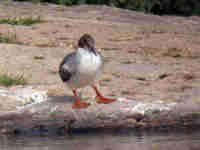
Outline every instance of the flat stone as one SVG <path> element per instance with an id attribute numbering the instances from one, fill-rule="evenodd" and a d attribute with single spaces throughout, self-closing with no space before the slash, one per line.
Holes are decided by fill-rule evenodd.
<path id="1" fill-rule="evenodd" d="M 159 101 L 148 103 L 141 100 L 130 99 L 122 98 L 118 98 L 117 101 L 109 104 L 97 104 L 94 98 L 87 99 L 91 104 L 88 108 L 80 109 L 72 109 L 73 97 L 71 96 L 62 96 L 46 97 L 46 99 L 37 103 L 33 102 L 34 103 L 28 105 L 24 105 L 22 101 L 19 103 L 18 94 L 14 100 L 13 94 L 11 98 L 8 91 L 6 95 L 0 97 L 3 98 L 6 103 L 1 103 L 5 105 L 3 108 L 6 108 L 7 105 L 9 109 L 2 109 L 2 113 L 0 115 L 0 129 L 1 133 L 12 133 L 18 131 L 28 131 L 37 130 L 40 132 L 47 132 L 53 129 L 58 130 L 65 129 L 65 131 L 85 129 L 100 129 L 113 128 L 111 129 L 120 128 L 147 128 L 167 126 L 177 126 L 200 125 L 200 113 L 198 113 L 198 104 L 188 105 L 188 104 L 166 103 Z M 23 90 L 27 92 L 26 95 L 34 93 L 38 90 L 29 87 L 25 90 L 23 86 Z M 9 91 L 12 93 L 17 93 L 18 89 L 15 91 Z M 43 93 L 45 92 L 39 91 L 37 93 Z M 25 92 L 20 92 L 23 94 Z"/>

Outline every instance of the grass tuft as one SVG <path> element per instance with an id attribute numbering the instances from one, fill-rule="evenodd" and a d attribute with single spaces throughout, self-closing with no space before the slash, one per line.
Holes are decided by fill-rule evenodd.
<path id="1" fill-rule="evenodd" d="M 23 43 L 17 40 L 17 38 L 16 34 L 11 34 L 4 36 L 6 35 L 2 35 L 0 32 L 0 43 L 6 43 L 13 44 L 17 44 L 22 45 Z"/>
<path id="2" fill-rule="evenodd" d="M 25 85 L 27 82 L 23 76 L 24 75 L 19 76 L 15 76 L 4 73 L 5 74 L 0 74 L 0 85 L 6 86 L 19 85 Z"/>
<path id="3" fill-rule="evenodd" d="M 0 24 L 4 24 L 17 25 L 22 25 L 29 26 L 33 24 L 40 23 L 44 22 L 45 21 L 41 19 L 41 17 L 34 18 L 32 17 L 28 17 L 26 18 L 19 18 L 11 19 L 7 18 L 3 19 L 0 19 Z"/>

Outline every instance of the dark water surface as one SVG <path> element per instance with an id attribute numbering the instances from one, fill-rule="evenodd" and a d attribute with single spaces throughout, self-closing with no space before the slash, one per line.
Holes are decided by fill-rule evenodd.
<path id="1" fill-rule="evenodd" d="M 167 131 L 148 131 L 144 132 L 131 130 L 112 132 L 111 133 L 107 132 L 96 132 L 88 133 L 86 132 L 82 133 L 75 133 L 69 136 L 58 136 L 53 135 L 47 136 L 32 135 L 4 136 L 0 136 L 0 150 L 200 150 L 200 130 L 190 130 L 186 130 L 176 131 L 177 130 Z"/>

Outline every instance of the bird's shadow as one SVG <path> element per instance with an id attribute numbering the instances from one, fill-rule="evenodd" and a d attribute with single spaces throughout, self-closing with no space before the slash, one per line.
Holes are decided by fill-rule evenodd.
<path id="1" fill-rule="evenodd" d="M 74 99 L 74 96 L 64 95 L 66 96 L 52 96 L 50 97 L 51 101 L 49 102 L 54 103 L 73 103 Z"/>
<path id="2" fill-rule="evenodd" d="M 50 102 L 54 104 L 57 103 L 66 103 L 64 104 L 69 103 L 73 104 L 74 102 L 74 96 L 66 95 L 62 96 L 50 96 L 50 100 L 51 98 Z M 81 101 L 85 101 L 89 99 L 86 98 L 85 100 L 85 98 L 81 98 L 80 97 Z"/>

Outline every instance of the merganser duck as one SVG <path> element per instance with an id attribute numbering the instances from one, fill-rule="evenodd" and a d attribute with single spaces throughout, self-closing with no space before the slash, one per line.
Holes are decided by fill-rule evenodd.
<path id="1" fill-rule="evenodd" d="M 95 81 L 100 75 L 103 70 L 104 66 L 104 61 L 103 57 L 100 52 L 95 49 L 95 42 L 92 36 L 88 34 L 84 34 L 79 40 L 78 43 L 78 47 L 76 51 L 70 54 L 65 57 L 64 58 L 60 64 L 59 69 L 59 74 L 62 81 L 67 84 L 67 86 L 71 88 L 73 92 L 75 98 L 74 99 L 74 103 L 71 108 L 87 108 L 90 104 L 91 103 L 81 101 L 77 94 L 77 90 L 78 88 L 82 88 L 89 85 L 93 88 L 96 93 L 96 101 L 99 103 L 110 103 L 115 101 L 115 99 L 107 98 L 103 97 L 102 95 L 97 88 L 96 84 L 95 86 Z"/>

